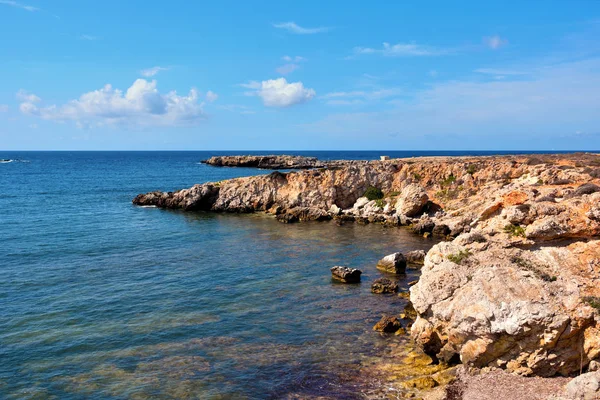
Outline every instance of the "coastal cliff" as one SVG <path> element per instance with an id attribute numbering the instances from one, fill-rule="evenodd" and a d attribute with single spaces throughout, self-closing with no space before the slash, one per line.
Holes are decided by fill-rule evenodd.
<path id="1" fill-rule="evenodd" d="M 407 225 L 417 234 L 442 236 L 447 240 L 434 246 L 427 254 L 420 279 L 410 290 L 410 299 L 418 313 L 410 334 L 426 352 L 442 362 L 460 361 L 467 366 L 500 368 L 523 375 L 553 376 L 577 373 L 600 355 L 600 156 L 592 154 L 472 157 L 435 157 L 364 162 L 352 161 L 310 170 L 264 175 L 203 184 L 174 192 L 153 192 L 139 195 L 133 200 L 134 204 L 167 208 L 224 212 L 268 212 L 283 222 L 334 219 L 340 221 L 377 222 L 392 225 Z"/>

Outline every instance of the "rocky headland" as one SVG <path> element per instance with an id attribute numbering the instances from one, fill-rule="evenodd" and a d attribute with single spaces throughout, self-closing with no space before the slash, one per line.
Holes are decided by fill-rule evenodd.
<path id="1" fill-rule="evenodd" d="M 321 168 L 327 165 L 334 165 L 344 163 L 344 161 L 335 161 L 327 162 L 321 161 L 314 157 L 283 155 L 267 155 L 263 156 L 247 155 L 239 156 L 214 156 L 206 160 L 201 161 L 202 163 L 214 166 L 223 167 L 245 167 L 267 169 L 304 169 Z"/>
<path id="2" fill-rule="evenodd" d="M 461 363 L 467 368 L 497 369 L 523 376 L 571 376 L 584 372 L 600 359 L 600 154 L 573 154 L 473 157 L 432 157 L 364 162 L 347 162 L 308 170 L 257 176 L 203 184 L 174 192 L 153 192 L 139 195 L 133 200 L 134 204 L 167 208 L 221 212 L 268 212 L 283 222 L 321 220 L 350 221 L 405 226 L 420 235 L 436 235 L 446 240 L 432 247 L 425 257 L 419 281 L 410 288 L 410 298 L 417 316 L 410 330 L 411 337 L 434 361 L 446 364 Z"/>

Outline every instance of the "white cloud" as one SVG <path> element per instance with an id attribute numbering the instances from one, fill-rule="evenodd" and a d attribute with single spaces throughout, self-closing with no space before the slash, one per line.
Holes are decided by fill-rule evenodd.
<path id="1" fill-rule="evenodd" d="M 9 108 L 8 105 L 0 104 L 0 112 L 4 113 L 7 112 L 8 112 Z"/>
<path id="2" fill-rule="evenodd" d="M 503 46 L 508 44 L 508 40 L 504 39 L 497 35 L 493 35 L 495 36 L 485 37 L 483 40 L 485 45 L 490 48 L 494 50 L 495 50 Z"/>
<path id="3" fill-rule="evenodd" d="M 206 100 L 211 103 L 217 100 L 219 96 L 214 92 L 209 90 L 206 94 Z"/>
<path id="4" fill-rule="evenodd" d="M 291 57 L 291 56 L 286 55 L 282 57 L 282 60 L 286 62 L 291 62 L 296 63 L 301 62 L 306 60 L 304 57 L 298 56 Z"/>
<path id="5" fill-rule="evenodd" d="M 196 89 L 191 89 L 187 96 L 178 96 L 174 90 L 163 95 L 157 89 L 155 80 L 149 81 L 142 79 L 137 79 L 125 92 L 114 88 L 109 84 L 98 90 L 82 94 L 78 99 L 72 100 L 61 106 L 52 105 L 45 107 L 39 107 L 35 103 L 40 101 L 39 97 L 19 91 L 18 97 L 24 100 L 20 105 L 21 113 L 37 116 L 47 120 L 64 121 L 74 121 L 80 126 L 86 126 L 114 124 L 134 124 L 148 126 L 173 126 L 193 124 L 204 118 L 203 103 L 199 103 L 199 96 Z"/>
<path id="6" fill-rule="evenodd" d="M 0 4 L 11 6 L 16 8 L 20 8 L 25 10 L 31 12 L 39 11 L 40 9 L 36 7 L 31 6 L 22 4 L 15 1 L 9 0 L 0 0 Z"/>
<path id="7" fill-rule="evenodd" d="M 275 28 L 287 30 L 289 32 L 295 34 L 313 34 L 326 32 L 332 29 L 328 27 L 306 28 L 302 27 L 298 25 L 294 22 L 285 22 L 283 23 L 279 23 L 273 24 Z"/>
<path id="8" fill-rule="evenodd" d="M 246 84 L 240 86 L 253 90 L 246 93 L 249 95 L 255 95 L 261 97 L 265 106 L 272 107 L 288 107 L 296 104 L 300 104 L 308 101 L 313 98 L 316 94 L 314 89 L 305 88 L 302 82 L 288 83 L 285 78 L 280 78 L 276 79 L 263 81 L 262 82 L 252 81 Z"/>
<path id="9" fill-rule="evenodd" d="M 353 51 L 355 55 L 378 54 L 389 57 L 424 56 L 436 56 L 445 55 L 453 53 L 453 50 L 420 45 L 412 43 L 399 43 L 393 45 L 384 41 L 382 48 L 355 47 Z"/>
<path id="10" fill-rule="evenodd" d="M 140 74 L 145 77 L 152 77 L 159 73 L 161 71 L 165 71 L 169 70 L 169 67 L 164 67 L 156 66 L 151 68 L 140 70 Z"/>

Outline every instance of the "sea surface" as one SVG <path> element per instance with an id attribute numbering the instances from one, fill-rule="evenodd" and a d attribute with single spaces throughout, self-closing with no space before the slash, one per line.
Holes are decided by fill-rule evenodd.
<path id="1" fill-rule="evenodd" d="M 210 167 L 198 162 L 211 156 L 236 152 L 0 152 L 0 295 L 0 399 L 272 399 L 331 394 L 340 398 L 359 398 L 349 378 L 359 374 L 361 361 L 377 355 L 393 339 L 371 330 L 383 313 L 398 313 L 405 303 L 401 297 L 370 294 L 370 282 L 383 275 L 374 268 L 378 259 L 392 252 L 429 248 L 433 242 L 410 234 L 404 229 L 370 225 L 324 223 L 282 224 L 261 213 L 247 215 L 180 212 L 132 206 L 131 200 L 139 193 L 155 190 L 174 190 L 209 181 L 272 172 L 252 169 Z M 329 159 L 376 159 L 383 153 L 393 157 L 456 154 L 491 154 L 482 152 L 285 152 Z M 329 269 L 336 264 L 363 269 L 363 282 L 357 286 L 332 283 Z M 414 275 L 399 279 L 404 288 Z"/>

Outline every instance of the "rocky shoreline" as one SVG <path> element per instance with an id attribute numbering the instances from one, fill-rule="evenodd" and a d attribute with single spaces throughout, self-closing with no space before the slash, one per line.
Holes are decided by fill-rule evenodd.
<path id="1" fill-rule="evenodd" d="M 201 163 L 219 167 L 242 167 L 266 169 L 303 169 L 322 168 L 328 165 L 341 165 L 346 161 L 335 161 L 327 162 L 321 161 L 314 157 L 283 155 L 267 155 L 263 156 L 245 155 L 240 156 L 214 156 L 206 160 L 202 160 Z"/>
<path id="2" fill-rule="evenodd" d="M 410 288 L 410 299 L 416 311 L 416 319 L 410 330 L 411 337 L 435 361 L 451 364 L 459 362 L 468 368 L 499 369 L 522 376 L 572 376 L 588 370 L 600 357 L 600 154 L 574 154 L 470 157 L 436 157 L 328 164 L 301 171 L 271 174 L 204 184 L 174 192 L 154 192 L 138 195 L 133 204 L 166 208 L 223 212 L 268 212 L 283 222 L 334 220 L 338 222 L 381 223 L 398 226 L 404 225 L 421 235 L 436 235 L 446 238 L 427 252 L 419 281 Z"/>

